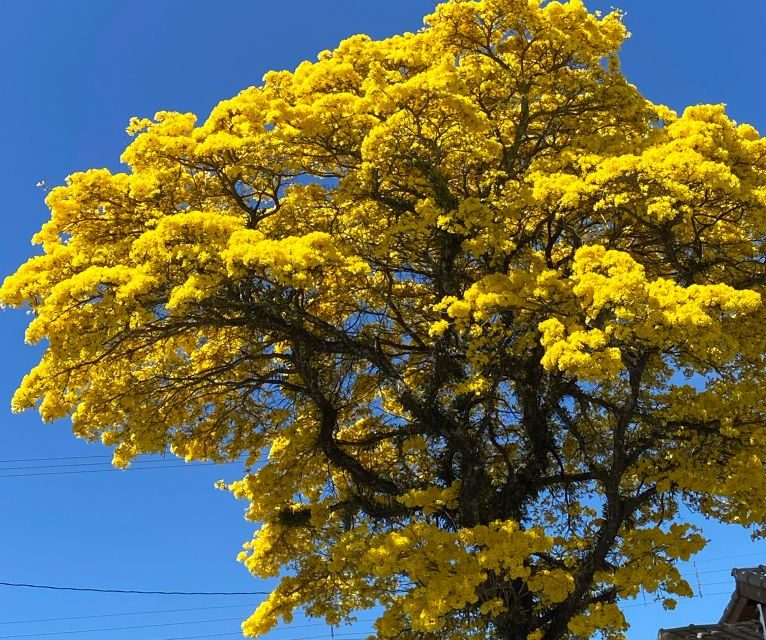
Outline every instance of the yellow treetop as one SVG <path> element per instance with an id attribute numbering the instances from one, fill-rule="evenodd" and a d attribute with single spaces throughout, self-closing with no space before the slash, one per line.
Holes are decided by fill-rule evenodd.
<path id="1" fill-rule="evenodd" d="M 294 70 L 268 73 L 261 84 L 220 103 L 200 126 L 192 114 L 165 112 L 130 122 L 125 174 L 98 169 L 75 174 L 47 196 L 51 217 L 34 239 L 43 249 L 3 282 L 1 301 L 33 310 L 27 341 L 44 341 L 45 353 L 14 396 L 15 410 L 37 407 L 46 421 L 70 416 L 76 436 L 114 446 L 114 464 L 126 467 L 135 455 L 170 450 L 188 460 L 248 460 L 249 472 L 229 489 L 250 503 L 247 516 L 260 527 L 240 558 L 255 576 L 280 578 L 272 594 L 243 625 L 246 635 L 260 636 L 299 610 L 337 624 L 375 607 L 377 639 L 424 640 L 620 638 L 626 626 L 618 602 L 643 590 L 663 597 L 691 595 L 675 564 L 702 548 L 704 540 L 682 517 L 681 505 L 704 515 L 757 528 L 766 524 L 766 307 L 766 143 L 752 127 L 731 122 L 721 104 L 690 107 L 681 115 L 647 101 L 621 74 L 616 53 L 626 35 L 620 14 L 590 15 L 580 1 L 452 0 L 438 6 L 420 31 L 377 41 L 357 35 Z"/>

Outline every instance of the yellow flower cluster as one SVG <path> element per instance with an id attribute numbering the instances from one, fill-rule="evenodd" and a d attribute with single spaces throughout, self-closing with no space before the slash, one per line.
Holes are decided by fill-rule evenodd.
<path id="1" fill-rule="evenodd" d="M 169 112 L 130 121 L 125 173 L 97 169 L 74 174 L 47 196 L 50 218 L 33 239 L 42 249 L 2 283 L 0 301 L 32 310 L 26 341 L 44 345 L 44 355 L 13 396 L 14 410 L 37 407 L 45 421 L 70 416 L 76 436 L 114 446 L 114 464 L 126 467 L 136 455 L 170 450 L 186 460 L 247 461 L 249 474 L 228 488 L 248 503 L 247 517 L 260 527 L 239 558 L 254 575 L 278 580 L 276 588 L 243 627 L 247 635 L 263 635 L 298 609 L 338 625 L 360 610 L 380 608 L 376 637 L 437 639 L 621 637 L 626 624 L 614 600 L 644 591 L 683 596 L 690 590 L 673 565 L 703 547 L 701 533 L 683 524 L 678 500 L 685 495 L 705 515 L 758 528 L 766 524 L 766 308 L 763 304 L 766 225 L 766 142 L 752 127 L 732 122 L 721 105 L 691 106 L 680 115 L 646 100 L 621 74 L 616 53 L 627 34 L 619 13 L 591 15 L 580 0 L 450 0 L 437 6 L 420 31 L 377 41 L 359 34 L 292 71 L 270 72 L 262 84 L 221 102 L 199 125 L 194 114 Z"/>

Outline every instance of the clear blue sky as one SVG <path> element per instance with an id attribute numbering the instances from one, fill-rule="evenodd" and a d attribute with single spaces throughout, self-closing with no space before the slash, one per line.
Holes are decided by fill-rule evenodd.
<path id="1" fill-rule="evenodd" d="M 432 0 L 294 0 L 278 3 L 255 0 L 4 0 L 0 4 L 0 78 L 4 89 L 0 107 L 2 130 L 0 162 L 0 209 L 5 228 L 0 236 L 0 275 L 8 274 L 34 251 L 28 240 L 48 216 L 37 181 L 58 185 L 68 173 L 93 167 L 119 168 L 118 157 L 126 143 L 125 126 L 131 115 L 149 116 L 161 109 L 192 111 L 204 118 L 215 103 L 258 81 L 271 68 L 290 68 L 353 33 L 365 32 L 377 38 L 418 27 Z M 25 462 L 0 462 L 0 581 L 166 590 L 247 591 L 269 588 L 253 579 L 233 558 L 254 527 L 242 519 L 243 505 L 212 487 L 215 478 L 235 479 L 238 468 L 178 468 L 175 462 L 145 462 L 136 466 L 169 467 L 125 472 L 106 471 L 107 450 L 75 441 L 64 424 L 42 425 L 35 414 L 13 415 L 6 408 L 19 379 L 37 360 L 40 351 L 23 345 L 23 330 L 28 318 L 17 311 L 0 312 L 0 459 Z M 766 4 L 758 0 L 724 3 L 713 0 L 626 0 L 622 4 L 632 36 L 621 55 L 625 72 L 647 97 L 679 109 L 698 102 L 727 102 L 731 116 L 766 131 L 762 25 L 766 22 Z M 189 637 L 237 637 L 239 622 L 258 596 L 201 597 L 80 594 L 0 587 L 0 639 L 14 637 L 156 640 Z M 657 628 L 716 621 L 731 593 L 730 567 L 766 563 L 766 543 L 753 543 L 738 529 L 710 526 L 705 529 L 712 542 L 696 563 L 703 595 L 668 613 L 653 604 L 629 607 L 632 640 L 655 637 Z M 200 610 L 62 621 L 7 624 L 12 621 L 191 608 Z M 315 626 L 275 631 L 273 639 L 330 637 L 327 627 Z M 56 632 L 140 625 L 169 625 L 134 629 L 52 635 Z M 619 0 L 589 1 L 590 8 L 606 10 Z M 218 620 L 202 624 L 170 625 L 193 620 Z M 57 461 L 30 459 L 97 456 Z M 691 563 L 682 570 L 694 576 Z"/>

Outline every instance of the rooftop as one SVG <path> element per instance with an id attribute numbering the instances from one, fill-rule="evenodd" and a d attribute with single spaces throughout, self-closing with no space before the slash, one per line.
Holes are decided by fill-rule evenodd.
<path id="1" fill-rule="evenodd" d="M 660 629 L 657 640 L 766 640 L 764 629 L 764 615 L 766 615 L 766 564 L 751 568 L 733 569 L 731 574 L 735 579 L 735 589 L 730 600 L 717 624 L 693 625 L 671 629 Z"/>

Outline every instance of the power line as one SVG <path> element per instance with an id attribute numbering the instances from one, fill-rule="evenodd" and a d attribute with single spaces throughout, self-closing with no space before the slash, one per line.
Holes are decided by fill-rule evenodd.
<path id="1" fill-rule="evenodd" d="M 221 622 L 235 620 L 240 620 L 240 618 L 229 619 L 225 618 L 220 620 L 199 620 L 188 622 L 173 622 L 162 624 L 150 624 L 131 627 L 116 627 L 97 629 L 83 629 L 71 631 L 47 631 L 40 633 L 28 633 L 9 636 L 0 636 L 3 640 L 8 640 L 12 638 L 38 638 L 44 636 L 57 636 L 78 633 L 88 633 L 100 631 L 126 631 L 132 629 L 146 629 L 150 627 L 169 627 L 184 624 L 201 624 L 207 622 Z M 156 640 L 191 640 L 195 638 L 217 638 L 236 635 L 242 637 L 242 631 L 230 631 L 222 633 L 216 633 L 188 636 L 176 636 L 172 638 L 162 638 Z M 340 632 L 334 631 L 333 637 L 341 636 L 353 640 L 357 638 L 365 638 L 369 635 L 358 631 Z M 321 638 L 327 638 L 327 633 L 317 635 L 288 638 L 287 640 L 309 640 Z M 309 624 L 299 624 L 289 628 L 311 627 L 322 626 L 324 623 L 313 623 Z"/>
<path id="2" fill-rule="evenodd" d="M 111 456 L 107 456 L 99 454 L 100 455 L 70 456 L 62 456 L 54 457 L 36 458 L 8 459 L 0 460 L 0 464 L 26 462 L 39 462 L 43 461 L 66 460 L 89 459 L 111 459 Z M 152 454 L 141 454 L 144 455 L 154 455 Z"/>
<path id="3" fill-rule="evenodd" d="M 237 632 L 228 632 L 213 634 L 208 634 L 188 636 L 177 637 L 157 639 L 151 639 L 154 640 L 188 640 L 204 638 L 208 638 L 228 636 L 236 635 L 241 638 L 243 634 L 242 634 L 241 630 Z M 313 638 L 326 637 L 326 636 L 314 636 Z M 309 640 L 308 638 L 304 638 L 300 640 Z"/>
<path id="4" fill-rule="evenodd" d="M 766 556 L 766 549 L 756 552 L 741 554 L 722 556 L 711 558 L 695 560 L 698 563 L 704 563 L 730 559 L 747 557 L 758 556 Z M 689 560 L 687 561 L 680 561 L 679 564 L 691 564 L 694 560 Z"/>
<path id="5" fill-rule="evenodd" d="M 0 586 L 82 592 L 152 595 L 215 596 L 226 595 L 269 595 L 269 592 L 260 591 L 248 592 L 210 592 L 137 590 L 58 586 L 23 583 L 0 582 Z M 39 637 L 47 635 L 71 635 L 77 633 L 84 633 L 126 630 L 222 622 L 239 621 L 242 617 L 213 619 L 116 627 L 22 634 L 0 636 L 0 640 Z M 250 604 L 233 605 L 161 610 L 118 613 L 60 618 L 53 618 L 0 622 L 0 625 L 27 623 L 49 622 L 93 618 L 179 612 L 245 607 L 254 606 Z M 157 640 L 186 640 L 240 634 L 239 632 L 220 634 L 187 636 L 161 639 Z M 657 598 L 650 602 L 623 604 L 621 608 L 630 608 L 640 606 L 653 606 L 662 604 L 664 598 Z M 731 594 L 731 590 L 691 596 L 683 599 L 698 599 Z M 287 628 L 301 628 L 324 625 L 318 622 L 298 625 L 291 625 Z M 327 635 L 300 638 L 295 640 L 309 640 L 309 638 L 323 638 Z M 709 586 L 724 584 L 720 581 L 704 585 Z M 354 634 L 334 633 L 334 636 L 346 636 Z M 356 622 L 368 622 L 372 620 L 359 620 Z"/>
<path id="6" fill-rule="evenodd" d="M 148 590 L 126 589 L 115 589 L 84 587 L 77 587 L 39 584 L 10 582 L 2 581 L 0 586 L 61 591 L 103 593 L 126 594 L 155 595 L 171 595 L 194 596 L 229 596 L 252 595 L 270 595 L 269 591 L 250 591 L 246 592 L 222 591 L 218 592 L 210 591 L 204 592 L 184 591 Z"/>
<path id="7" fill-rule="evenodd" d="M 242 622 L 241 616 L 234 618 L 224 618 L 173 622 L 159 623 L 155 623 L 114 627 L 105 627 L 74 630 L 38 632 L 31 633 L 7 635 L 0 636 L 0 640 L 5 640 L 46 636 L 70 635 L 80 633 L 90 633 L 155 628 L 196 624 L 202 624 L 222 622 Z M 292 629 L 322 626 L 330 626 L 323 622 L 311 622 L 294 625 L 290 625 L 284 629 Z M 356 621 L 359 622 L 370 622 L 370 619 Z M 346 635 L 341 633 L 336 635 Z"/>
<path id="8" fill-rule="evenodd" d="M 712 593 L 707 593 L 703 595 L 696 595 L 680 597 L 680 601 L 695 599 L 702 599 L 715 596 L 724 595 L 731 595 L 732 590 Z M 658 598 L 646 603 L 636 603 L 621 605 L 622 608 L 626 608 L 642 606 L 653 606 L 662 604 L 666 598 Z M 667 598 L 676 599 L 671 593 Z"/>
<path id="9" fill-rule="evenodd" d="M 726 573 L 726 572 L 730 573 L 732 569 L 730 568 L 726 568 L 722 569 L 710 570 L 702 571 L 698 572 L 699 575 L 708 574 L 722 573 Z M 685 577 L 689 577 L 691 575 L 687 573 L 682 573 L 681 575 Z"/>
<path id="10" fill-rule="evenodd" d="M 228 632 L 213 634 L 208 634 L 188 636 L 164 638 L 158 639 L 149 639 L 152 640 L 194 640 L 204 638 L 210 638 L 237 635 L 242 638 L 242 631 L 236 632 Z M 350 640 L 363 640 L 370 635 L 366 633 L 361 635 L 357 632 L 342 633 L 334 632 L 333 637 L 343 636 Z M 327 639 L 328 635 L 327 633 L 319 635 L 295 637 L 282 639 L 285 640 L 310 640 Z"/>
<path id="11" fill-rule="evenodd" d="M 113 627 L 106 628 L 106 627 L 87 629 L 59 631 L 51 631 L 8 635 L 0 636 L 2 640 L 9 639 L 28 638 L 35 637 L 69 635 L 81 633 L 88 633 L 152 628 L 198 624 L 222 622 L 229 622 L 242 621 L 240 616 L 235 618 L 225 618 L 189 621 L 161 623 L 155 623 L 140 625 Z"/>
<path id="12" fill-rule="evenodd" d="M 91 460 L 98 459 L 104 462 L 87 462 L 73 463 L 72 465 L 58 464 L 49 465 L 54 467 L 67 466 L 91 466 L 101 464 L 110 464 L 114 457 L 110 455 L 89 455 L 85 456 L 64 456 L 52 457 L 13 459 L 4 459 L 0 460 L 0 464 L 7 464 L 27 462 L 49 462 L 83 460 Z M 132 463 L 170 462 L 182 459 L 178 456 L 167 451 L 165 454 L 161 453 L 152 454 L 148 453 L 144 454 L 137 454 Z M 244 462 L 244 460 L 234 460 L 227 462 L 223 462 L 219 464 L 226 464 L 240 462 Z M 262 457 L 255 462 L 265 462 L 268 457 Z"/>
<path id="13" fill-rule="evenodd" d="M 41 462 L 63 460 L 97 459 L 109 461 L 112 459 L 112 455 L 96 454 L 90 454 L 92 455 L 74 456 L 61 456 L 37 458 L 9 459 L 1 459 L 0 464 L 26 462 Z M 146 453 L 148 454 L 138 454 L 137 457 L 156 456 L 164 457 L 164 454 L 160 453 L 152 454 Z"/>
<path id="14" fill-rule="evenodd" d="M 125 594 L 154 595 L 212 596 L 269 595 L 269 591 L 250 591 L 246 592 L 222 591 L 180 591 L 158 590 L 122 589 L 87 587 L 80 587 L 14 582 L 0 581 L 0 586 L 15 588 L 23 588 L 62 591 Z M 58 618 L 24 621 L 14 621 L 4 622 L 0 621 L 0 625 L 5 624 L 14 624 L 22 622 L 53 621 L 97 617 L 106 617 L 120 615 L 128 615 L 196 610 L 200 610 L 200 608 L 192 609 L 178 609 L 141 612 L 108 614 L 67 618 Z M 729 583 L 721 582 L 703 583 L 703 586 L 711 586 Z M 206 607 L 206 609 L 218 609 L 227 607 Z M 230 605 L 234 606 L 247 606 L 245 605 Z"/>
<path id="15" fill-rule="evenodd" d="M 160 469 L 168 469 L 195 468 L 205 466 L 220 466 L 234 464 L 238 464 L 235 462 L 217 463 L 209 462 L 211 463 L 179 464 L 170 464 L 154 466 L 137 467 L 125 469 L 108 468 L 106 469 L 91 469 L 64 471 L 38 472 L 26 473 L 2 474 L 3 469 L 0 468 L 0 478 L 11 478 L 60 475 L 69 475 L 99 473 L 111 473 L 124 472 L 129 473 L 137 471 Z"/>
<path id="16" fill-rule="evenodd" d="M 152 639 L 150 640 L 189 640 L 205 638 L 209 638 L 238 635 L 241 639 L 243 635 L 241 631 L 235 632 L 227 632 L 212 634 L 207 634 L 179 637 L 175 636 L 170 638 Z M 310 638 L 326 638 L 326 634 L 322 636 L 313 636 Z M 309 638 L 304 638 L 298 639 L 292 639 L 295 640 L 309 640 Z"/>
<path id="17" fill-rule="evenodd" d="M 14 467 L 6 467 L 0 466 L 0 478 L 27 477 L 57 475 L 74 475 L 84 473 L 96 473 L 194 467 L 207 466 L 245 465 L 245 459 L 220 462 L 191 462 L 179 463 L 179 459 L 174 456 L 169 458 L 159 457 L 144 459 L 135 459 L 131 463 L 152 466 L 132 466 L 126 469 L 118 469 L 110 466 L 106 468 L 92 469 L 85 469 L 81 467 L 98 467 L 111 464 L 112 457 L 108 456 L 62 456 L 63 457 L 15 459 L 0 460 L 0 465 L 23 462 L 49 462 L 53 464 L 39 465 L 29 465 Z M 96 458 L 103 460 L 103 462 L 68 462 L 60 463 L 56 461 L 88 460 Z M 247 467 L 251 468 L 255 465 L 265 463 L 268 459 L 264 457 L 256 460 Z M 31 471 L 31 473 L 6 473 L 10 471 Z M 45 469 L 45 471 L 35 471 L 39 469 Z M 73 470 L 58 470 L 69 468 Z"/>
<path id="18" fill-rule="evenodd" d="M 201 611 L 240 608 L 248 608 L 253 609 L 258 606 L 258 603 L 244 603 L 246 604 L 210 606 L 187 608 L 180 608 L 157 610 L 148 610 L 125 612 L 120 612 L 79 616 L 29 619 L 24 620 L 0 621 L 0 625 L 27 624 L 36 624 L 50 622 L 62 622 L 78 620 L 142 615 L 152 615 L 168 613 L 200 612 Z M 313 623 L 295 624 L 290 624 L 288 628 L 299 628 L 324 625 L 326 623 L 318 622 Z M 359 623 L 374 622 L 374 618 L 360 619 L 354 622 Z M 82 632 L 90 631 L 86 629 Z"/>
<path id="19" fill-rule="evenodd" d="M 168 613 L 194 612 L 206 610 L 214 610 L 238 608 L 253 607 L 257 606 L 257 604 L 224 605 L 186 608 L 181 608 L 157 610 L 149 610 L 86 615 L 80 616 L 75 616 L 18 620 L 0 621 L 0 626 L 6 625 L 25 624 L 32 624 L 48 622 L 58 622 L 78 620 L 141 615 L 150 615 Z"/>
<path id="20" fill-rule="evenodd" d="M 77 463 L 52 464 L 10 467 L 0 467 L 0 473 L 7 471 L 24 470 L 49 469 L 54 468 L 88 467 L 97 466 L 111 465 L 111 462 L 103 462 Z M 139 464 L 158 463 L 162 462 L 167 463 L 175 463 L 179 466 L 195 466 L 211 464 L 225 465 L 238 463 L 238 461 L 220 462 L 208 462 L 184 463 L 184 465 L 178 465 L 179 459 L 172 459 L 137 460 L 130 464 Z M 119 469 L 112 467 L 102 470 L 106 471 L 111 470 L 129 470 L 138 468 L 132 466 L 126 469 Z"/>

